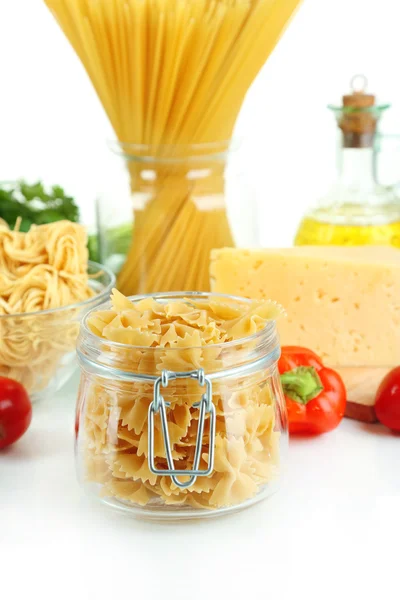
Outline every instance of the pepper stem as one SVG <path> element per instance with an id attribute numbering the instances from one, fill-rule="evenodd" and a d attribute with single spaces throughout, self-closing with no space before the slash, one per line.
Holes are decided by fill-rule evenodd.
<path id="1" fill-rule="evenodd" d="M 302 366 L 286 372 L 281 375 L 281 381 L 285 396 L 297 402 L 305 405 L 311 400 L 317 397 L 324 389 L 320 378 L 315 368 L 313 367 L 304 367 Z"/>

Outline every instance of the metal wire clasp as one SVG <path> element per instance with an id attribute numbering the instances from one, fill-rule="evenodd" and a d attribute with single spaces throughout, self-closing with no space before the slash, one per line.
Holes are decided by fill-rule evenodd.
<path id="1" fill-rule="evenodd" d="M 214 466 L 214 454 L 216 423 L 216 414 L 215 407 L 212 401 L 212 384 L 210 379 L 206 377 L 203 369 L 189 372 L 175 372 L 164 370 L 161 375 L 155 382 L 153 400 L 149 406 L 148 417 L 148 459 L 150 471 L 157 475 L 169 475 L 177 487 L 184 489 L 190 487 L 196 480 L 198 476 L 207 476 L 212 473 Z M 201 387 L 207 387 L 200 402 L 193 404 L 193 408 L 200 408 L 199 422 L 198 427 L 193 468 L 189 470 L 183 470 L 175 469 L 169 435 L 166 408 L 171 405 L 164 400 L 160 390 L 161 386 L 167 388 L 170 380 L 186 378 L 196 379 Z M 155 465 L 154 446 L 154 416 L 158 412 L 160 416 L 168 469 L 157 469 Z M 206 470 L 199 470 L 203 440 L 205 420 L 207 414 L 210 414 L 209 448 L 208 466 Z M 177 479 L 178 476 L 191 476 L 188 481 L 182 482 Z"/>

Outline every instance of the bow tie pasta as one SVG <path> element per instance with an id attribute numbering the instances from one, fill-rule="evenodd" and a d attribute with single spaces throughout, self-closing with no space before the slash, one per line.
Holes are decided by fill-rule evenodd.
<path id="1" fill-rule="evenodd" d="M 146 381 L 111 380 L 100 374 L 84 374 L 81 383 L 79 437 L 82 449 L 84 477 L 89 482 L 98 484 L 101 496 L 116 498 L 126 504 L 186 506 L 204 509 L 216 509 L 240 504 L 256 496 L 263 486 L 274 479 L 279 472 L 281 431 L 284 426 L 277 402 L 277 393 L 272 374 L 276 373 L 274 365 L 262 365 L 257 369 L 218 378 L 218 372 L 251 362 L 251 356 L 271 322 L 283 312 L 274 302 L 244 302 L 223 297 L 204 300 L 195 296 L 177 299 L 171 298 L 166 302 L 151 297 L 132 302 L 114 289 L 110 308 L 90 313 L 86 326 L 102 342 L 101 346 L 108 365 L 126 373 L 159 376 L 163 370 L 186 372 L 201 369 L 207 374 L 214 374 L 212 400 L 216 409 L 215 459 L 213 472 L 208 476 L 199 476 L 190 487 L 183 489 L 176 485 L 170 477 L 151 473 L 148 463 L 148 410 L 153 398 L 153 383 Z M 197 382 L 189 378 L 171 381 L 161 392 L 168 405 L 167 412 L 169 434 L 175 467 L 184 470 L 193 468 L 200 409 L 194 406 L 204 392 Z M 154 441 L 155 464 L 158 469 L 167 469 L 168 465 L 160 419 L 156 415 Z M 205 469 L 208 464 L 210 435 L 207 417 L 199 469 Z"/>

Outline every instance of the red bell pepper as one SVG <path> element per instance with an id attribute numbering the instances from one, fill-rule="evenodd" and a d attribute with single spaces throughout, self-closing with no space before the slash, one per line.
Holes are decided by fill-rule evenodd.
<path id="1" fill-rule="evenodd" d="M 343 382 L 339 374 L 333 370 L 325 367 L 319 357 L 312 351 L 302 347 L 288 346 L 282 348 L 282 353 L 278 366 L 287 406 L 289 421 L 289 433 L 320 434 L 330 431 L 338 426 L 344 415 L 346 404 L 346 390 Z"/>

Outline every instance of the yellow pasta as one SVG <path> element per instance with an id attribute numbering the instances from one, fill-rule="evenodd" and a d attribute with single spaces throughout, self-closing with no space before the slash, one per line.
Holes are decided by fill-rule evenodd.
<path id="1" fill-rule="evenodd" d="M 85 67 L 121 144 L 121 151 L 127 158 L 133 196 L 141 201 L 135 208 L 132 246 L 119 276 L 118 287 L 124 294 L 188 289 L 209 290 L 208 263 L 210 249 L 234 245 L 224 203 L 224 161 L 221 157 L 227 150 L 237 116 L 249 87 L 276 44 L 285 26 L 301 0 L 45 0 Z M 152 171 L 151 182 L 145 177 L 148 170 Z"/>
<path id="2" fill-rule="evenodd" d="M 51 224 L 31 227 L 28 233 L 10 230 L 4 222 L 0 223 L 0 375 L 20 381 L 32 395 L 44 389 L 54 375 L 63 357 L 74 349 L 79 326 L 77 319 L 80 310 L 74 307 L 61 312 L 41 312 L 75 304 L 91 297 L 93 293 L 88 284 L 88 272 L 87 239 L 85 229 L 80 225 L 65 220 Z"/>
<path id="3" fill-rule="evenodd" d="M 81 417 L 79 437 L 83 455 L 85 480 L 99 485 L 101 495 L 140 505 L 162 501 L 167 505 L 181 505 L 213 509 L 239 504 L 254 497 L 264 485 L 275 478 L 279 470 L 280 425 L 276 420 L 277 409 L 275 392 L 271 386 L 271 375 L 267 367 L 261 367 L 257 372 L 213 380 L 213 401 L 216 411 L 215 463 L 213 473 L 207 477 L 198 477 L 190 487 L 181 490 L 170 477 L 151 473 L 148 462 L 148 409 L 153 397 L 153 386 L 150 382 L 112 380 L 96 375 L 83 375 L 78 413 Z M 225 299 L 209 302 L 190 298 L 163 303 L 151 298 L 133 302 L 114 289 L 111 309 L 92 312 L 86 324 L 92 333 L 102 339 L 102 352 L 113 357 L 106 364 L 127 372 L 156 375 L 165 369 L 184 372 L 202 368 L 208 374 L 247 360 L 253 346 L 252 337 L 263 330 L 268 322 L 281 314 L 281 308 L 272 302 L 230 303 Z M 197 382 L 190 379 L 172 380 L 162 395 L 168 403 L 168 426 L 173 458 L 177 469 L 190 469 L 193 465 L 200 408 L 195 407 L 202 394 Z M 154 443 L 155 463 L 158 469 L 167 469 L 167 460 L 160 420 L 157 416 L 155 423 Z M 204 469 L 208 465 L 209 442 L 209 420 L 207 416 L 200 467 Z M 140 341 L 142 347 L 132 348 L 130 344 Z"/>

